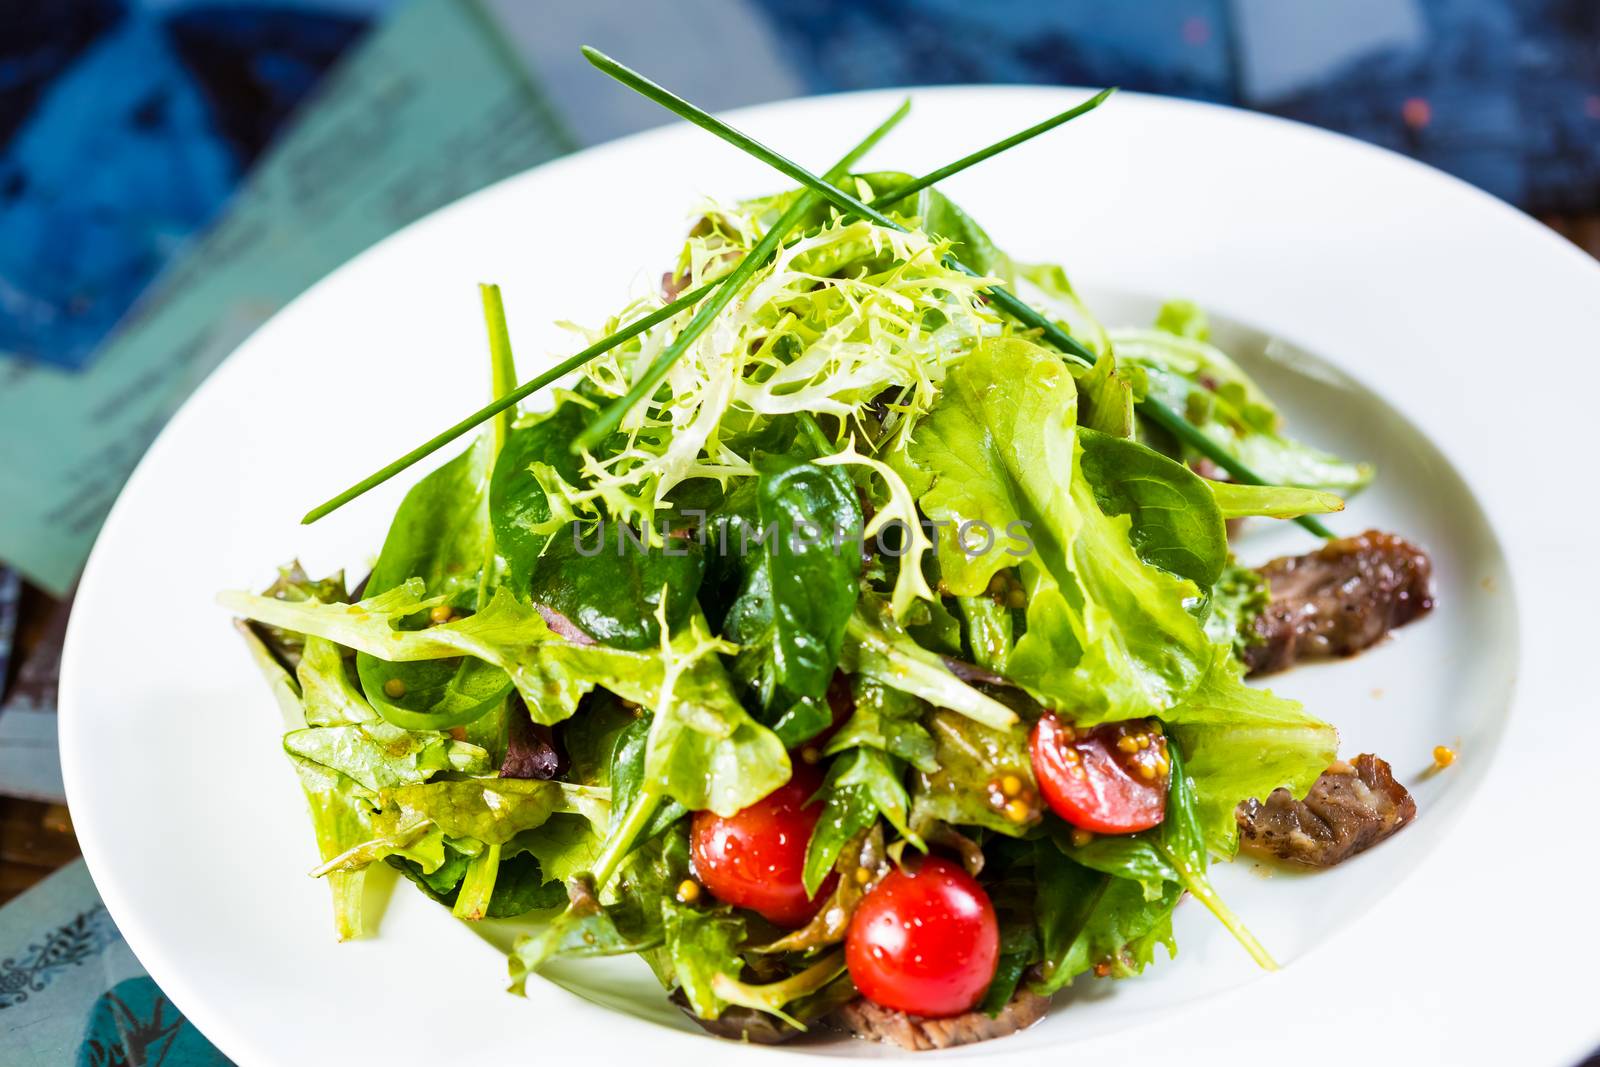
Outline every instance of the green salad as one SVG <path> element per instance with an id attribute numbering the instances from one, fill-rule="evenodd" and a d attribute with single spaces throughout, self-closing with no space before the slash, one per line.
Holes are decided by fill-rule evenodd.
<path id="1" fill-rule="evenodd" d="M 1300 705 L 1242 681 L 1263 583 L 1229 556 L 1229 520 L 1331 512 L 1373 472 L 1287 437 L 1272 401 L 1209 337 L 1203 312 L 1174 301 L 1145 328 L 1105 328 L 1077 296 L 1061 266 L 1013 261 L 966 212 L 930 186 L 885 203 L 910 175 L 836 170 L 827 179 L 897 225 L 855 215 L 804 190 L 700 208 L 657 293 L 632 302 L 580 338 L 603 349 L 528 408 L 507 407 L 407 493 L 365 580 L 312 579 L 293 564 L 263 594 L 223 594 L 283 709 L 283 747 L 302 782 L 339 939 L 363 935 L 363 875 L 384 863 L 463 920 L 513 919 L 521 929 L 508 963 L 513 991 L 555 960 L 638 953 L 685 1012 L 725 1036 L 778 1041 L 856 1002 L 922 1019 L 997 1020 L 1023 997 L 1045 997 L 1077 979 L 1132 977 L 1175 948 L 1171 917 L 1185 894 L 1211 912 L 1264 968 L 1273 960 L 1209 884 L 1208 866 L 1238 849 L 1237 806 L 1283 787 L 1301 797 L 1336 758 L 1336 731 Z M 1223 477 L 1194 444 L 1143 414 L 1156 401 L 1276 486 Z M 493 395 L 516 385 L 498 290 L 484 287 Z M 1003 307 L 1002 289 L 1090 354 L 1065 353 Z M 683 294 L 709 287 L 722 306 L 688 305 L 627 334 Z"/>

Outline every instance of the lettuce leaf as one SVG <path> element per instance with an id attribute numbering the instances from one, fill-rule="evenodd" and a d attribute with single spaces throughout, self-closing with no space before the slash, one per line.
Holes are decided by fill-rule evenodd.
<path id="1" fill-rule="evenodd" d="M 864 675 L 856 675 L 851 679 L 854 697 L 852 713 L 829 740 L 823 755 L 832 756 L 858 746 L 875 748 L 894 756 L 925 772 L 937 770 L 935 743 L 921 720 L 929 705 L 925 701 Z"/>
<path id="2" fill-rule="evenodd" d="M 1310 514 L 1324 514 L 1342 511 L 1345 505 L 1343 500 L 1331 493 L 1289 486 L 1261 486 L 1206 480 L 1216 503 L 1225 519 L 1259 516 L 1283 519 Z"/>
<path id="3" fill-rule="evenodd" d="M 440 770 L 479 775 L 490 770 L 487 753 L 477 746 L 453 740 L 447 735 L 405 730 L 379 719 L 368 722 L 339 726 L 314 727 L 288 732 L 282 741 L 288 754 L 344 774 L 373 794 L 381 790 L 423 782 Z"/>
<path id="4" fill-rule="evenodd" d="M 658 690 L 641 702 L 655 709 L 646 744 L 642 799 L 657 795 L 676 800 L 690 810 L 707 810 L 728 817 L 760 799 L 789 779 L 790 761 L 782 743 L 774 733 L 754 720 L 738 702 L 718 654 L 733 647 L 709 635 L 703 617 L 696 613 L 682 633 L 663 649 L 664 668 Z"/>
<path id="5" fill-rule="evenodd" d="M 1039 824 L 1040 811 L 1033 808 L 1022 822 L 1013 819 L 995 805 L 992 784 L 1005 775 L 1014 775 L 1023 783 L 1022 796 L 1039 796 L 1025 731 L 1021 728 L 994 729 L 938 708 L 924 718 L 936 744 L 935 770 L 918 772 L 912 793 L 911 824 L 922 827 L 934 821 L 981 827 L 1010 836 L 1023 836 Z"/>
<path id="6" fill-rule="evenodd" d="M 497 578 L 494 539 L 489 517 L 487 483 L 495 458 L 496 434 L 485 430 L 465 451 L 430 473 L 410 489 L 397 510 L 365 588 L 369 596 L 384 593 L 412 579 L 421 579 L 427 592 L 460 615 L 482 609 Z M 399 727 L 443 729 L 475 720 L 501 703 L 513 685 L 503 669 L 470 655 L 434 660 L 397 662 L 362 652 L 356 658 L 363 689 L 377 712 Z M 395 624 L 407 629 L 419 629 L 429 624 L 427 614 L 418 613 Z"/>
<path id="7" fill-rule="evenodd" d="M 1019 295 L 1095 353 L 1098 361 L 1112 352 L 1112 346 L 1106 330 L 1077 295 L 1062 267 L 1052 264 L 1016 264 Z"/>
<path id="8" fill-rule="evenodd" d="M 745 968 L 737 950 L 747 937 L 745 920 L 728 909 L 703 909 L 678 903 L 671 895 L 662 898 L 664 952 L 673 977 L 692 1011 L 701 1018 L 715 1019 L 729 1004 L 717 991 L 718 976 L 737 978 Z"/>
<path id="9" fill-rule="evenodd" d="M 1185 415 L 1206 434 L 1272 484 L 1323 490 L 1348 495 L 1369 483 L 1375 471 L 1370 464 L 1351 462 L 1283 435 L 1281 416 L 1264 391 L 1225 353 L 1208 342 L 1209 329 L 1202 311 L 1188 302 L 1172 302 L 1162 309 L 1155 329 L 1120 329 L 1111 331 L 1111 341 L 1122 364 L 1142 367 L 1146 372 L 1149 393 Z M 1184 453 L 1185 460 L 1196 460 L 1196 454 Z"/>
<path id="10" fill-rule="evenodd" d="M 1026 627 L 1007 660 L 1007 673 L 1049 708 L 1069 711 L 1082 723 L 1156 715 L 1179 701 L 1198 683 L 1210 658 L 1208 641 L 1186 604 L 1202 594 L 1196 583 L 1145 563 L 1134 546 L 1130 516 L 1105 514 L 1083 469 L 1083 448 L 1074 422 L 1078 395 L 1069 371 L 1057 356 L 1016 337 L 985 341 L 972 356 L 951 371 L 939 400 L 917 428 L 908 450 L 908 461 L 932 481 L 920 504 L 930 519 L 955 526 L 978 521 L 999 532 L 1023 522 L 1031 545 L 1018 558 L 999 551 L 969 555 L 957 536 L 940 540 L 938 559 L 946 589 L 959 596 L 978 596 L 1002 567 L 1017 565 L 1027 597 Z M 1146 477 L 1160 480 L 1168 471 L 1156 466 Z"/>
<path id="11" fill-rule="evenodd" d="M 1018 721 L 1014 711 L 959 679 L 939 656 L 921 647 L 894 621 L 891 611 L 875 598 L 864 595 L 846 626 L 846 639 L 841 662 L 845 669 L 934 705 L 951 710 L 994 729 L 1005 729 Z"/>
<path id="12" fill-rule="evenodd" d="M 452 771 L 467 774 L 484 774 L 490 770 L 489 754 L 479 746 L 455 740 L 444 732 L 403 729 L 380 718 L 351 680 L 341 650 L 326 638 L 306 637 L 297 673 L 308 726 L 286 732 L 282 744 L 305 778 L 312 766 L 341 774 L 359 785 L 369 795 L 375 797 L 380 790 L 423 782 L 439 771 Z"/>
<path id="13" fill-rule="evenodd" d="M 384 813 L 399 825 L 433 824 L 454 840 L 471 839 L 486 844 L 503 845 L 524 832 L 543 825 L 560 811 L 582 815 L 593 823 L 605 825 L 609 806 L 609 790 L 529 779 L 478 778 L 435 782 L 401 787 L 383 794 Z"/>
<path id="14" fill-rule="evenodd" d="M 1231 857 L 1237 849 L 1238 831 L 1233 811 L 1244 798 L 1263 798 L 1280 786 L 1302 797 L 1337 755 L 1338 735 L 1334 727 L 1307 714 L 1301 704 L 1244 684 L 1242 667 L 1227 646 L 1217 645 L 1205 678 L 1183 703 L 1164 714 L 1171 735 L 1188 757 L 1187 766 L 1195 787 L 1196 819 L 1212 852 Z"/>
<path id="15" fill-rule="evenodd" d="M 326 862 L 372 836 L 371 803 L 354 779 L 303 760 L 294 759 L 309 810 L 320 859 Z M 300 687 L 269 648 L 247 623 L 237 623 L 257 666 L 272 688 L 287 727 L 305 730 L 307 720 Z M 341 941 L 363 936 L 364 871 L 339 871 L 329 877 L 336 937 Z"/>
<path id="16" fill-rule="evenodd" d="M 471 655 L 508 673 L 536 722 L 552 724 L 570 716 L 584 695 L 600 684 L 620 696 L 639 703 L 650 703 L 658 693 L 662 674 L 660 653 L 575 644 L 554 633 L 534 608 L 516 599 L 507 588 L 498 589 L 484 609 L 466 618 L 417 630 L 396 629 L 406 618 L 445 602 L 441 596 L 424 596 L 424 583 L 416 578 L 354 605 L 287 602 L 235 592 L 221 594 L 219 602 L 244 617 L 327 639 L 390 662 L 433 661 Z"/>

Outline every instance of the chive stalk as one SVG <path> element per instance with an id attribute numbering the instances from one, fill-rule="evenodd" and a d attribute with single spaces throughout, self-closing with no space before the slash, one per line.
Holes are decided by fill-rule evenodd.
<path id="1" fill-rule="evenodd" d="M 847 214 L 855 215 L 892 230 L 909 233 L 907 228 L 863 201 L 795 163 L 774 150 L 595 49 L 585 46 L 582 53 L 594 66 L 636 92 L 753 156 L 825 199 Z M 1241 482 L 1257 485 L 1269 484 L 1254 471 L 1178 413 L 1151 397 L 1139 402 L 1139 412 L 1217 464 Z M 988 288 L 991 304 L 1023 325 L 1038 331 L 1041 338 L 1059 351 L 1092 366 L 1096 356 L 1057 325 L 1005 288 L 996 284 Z M 1332 538 L 1332 532 L 1311 516 L 1300 516 L 1294 521 L 1319 537 Z M 943 259 L 947 267 L 978 277 L 976 272 L 949 254 Z"/>

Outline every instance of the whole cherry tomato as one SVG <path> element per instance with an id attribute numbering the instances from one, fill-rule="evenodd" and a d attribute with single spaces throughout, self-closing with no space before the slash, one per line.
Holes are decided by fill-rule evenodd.
<path id="1" fill-rule="evenodd" d="M 1032 763 L 1044 798 L 1057 815 L 1074 826 L 1091 832 L 1112 834 L 1136 832 L 1158 825 L 1163 819 L 1170 771 L 1165 739 L 1147 719 L 1110 724 L 1080 731 L 1048 712 L 1035 724 L 1030 741 Z"/>
<path id="2" fill-rule="evenodd" d="M 939 857 L 926 857 L 915 870 L 893 869 L 863 900 L 854 915 L 846 938 L 846 961 L 853 983 L 862 994 L 879 1005 L 927 1017 L 942 1017 L 964 1013 L 976 1006 L 994 978 L 999 952 L 999 933 L 995 911 L 985 891 L 960 865 Z"/>
<path id="3" fill-rule="evenodd" d="M 751 909 L 777 925 L 791 928 L 805 925 L 832 891 L 838 876 L 831 873 L 814 898 L 806 894 L 802 879 L 805 857 L 812 833 L 824 807 L 820 801 L 808 803 L 822 783 L 822 776 L 815 768 L 796 760 L 790 780 L 757 803 L 725 818 L 705 811 L 695 813 L 691 826 L 691 856 L 695 873 L 714 897 L 731 905 Z"/>

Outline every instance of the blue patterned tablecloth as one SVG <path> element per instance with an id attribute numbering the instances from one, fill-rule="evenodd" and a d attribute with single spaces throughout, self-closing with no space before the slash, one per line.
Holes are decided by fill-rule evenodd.
<path id="1" fill-rule="evenodd" d="M 189 1023 L 140 966 L 105 909 L 81 860 L 59 871 L 5 907 L 0 917 L 0 1061 L 9 1064 L 76 1064 L 80 1067 L 209 1067 L 230 1062 Z"/>

